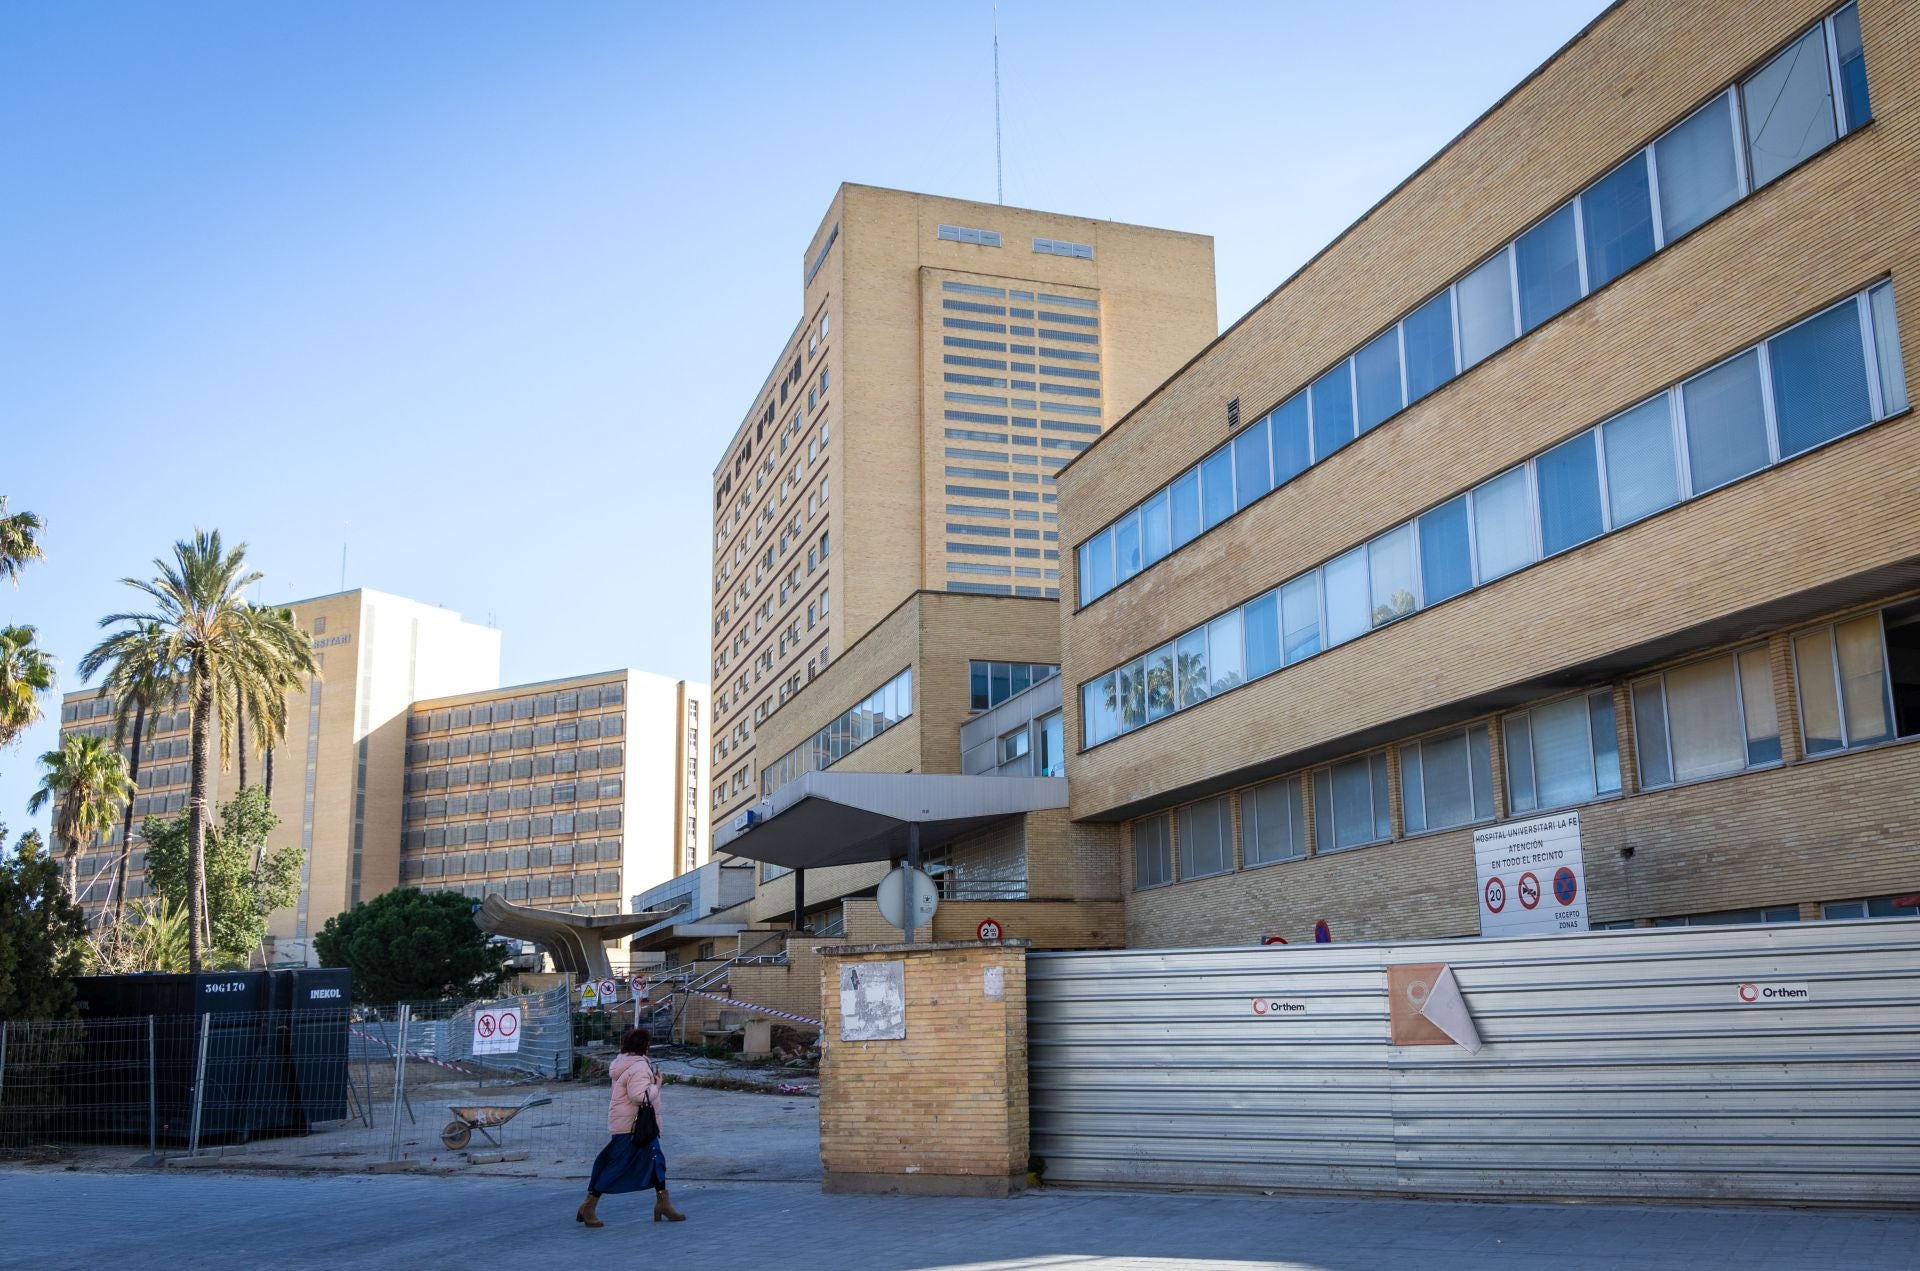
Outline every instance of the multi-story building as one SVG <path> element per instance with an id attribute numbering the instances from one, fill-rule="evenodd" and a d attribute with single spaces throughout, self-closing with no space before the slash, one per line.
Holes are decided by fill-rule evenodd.
<path id="1" fill-rule="evenodd" d="M 668 677 L 622 670 L 416 702 L 409 717 L 402 882 L 426 890 L 457 890 L 477 899 L 498 891 L 510 902 L 603 915 L 624 912 L 626 899 L 655 883 L 698 868 L 704 848 L 703 750 L 704 689 Z"/>
<path id="2" fill-rule="evenodd" d="M 610 913 L 646 886 L 697 865 L 705 835 L 705 687 L 627 671 L 517 688 L 499 689 L 500 633 L 435 606 L 363 589 L 291 603 L 295 621 L 310 634 L 321 673 L 288 700 L 288 735 L 269 757 L 252 755 L 246 780 L 267 785 L 278 822 L 269 847 L 298 846 L 303 861 L 299 900 L 271 920 L 272 957 L 285 962 L 308 959 L 311 938 L 330 917 L 402 883 L 519 898 L 544 883 L 546 895 L 527 902 Z M 147 894 L 138 824 L 147 814 L 180 815 L 187 799 L 187 707 L 169 703 L 148 716 L 143 734 L 127 895 Z M 83 855 L 83 903 L 95 921 L 112 901 L 120 843 L 118 826 Z M 61 711 L 65 730 L 113 734 L 112 704 L 96 689 L 67 695 Z M 530 817 L 536 796 L 553 803 L 569 787 L 565 808 Z M 239 772 L 215 773 L 216 792 L 230 794 Z M 465 853 L 447 852 L 457 828 Z"/>
<path id="3" fill-rule="evenodd" d="M 843 184 L 803 256 L 801 318 L 725 449 L 713 475 L 713 811 L 716 827 L 761 796 L 759 732 L 803 687 L 917 590 L 1039 598 L 1059 595 L 1059 546 L 1054 473 L 1215 332 L 1211 240 L 1197 235 Z"/>
<path id="4" fill-rule="evenodd" d="M 1920 10 L 1899 0 L 1766 0 L 1737 7 L 1626 0 L 1615 5 L 1061 473 L 1062 535 L 1078 559 L 1063 600 L 1072 818 L 1122 848 L 1129 945 L 1302 940 L 1323 920 L 1334 939 L 1474 935 L 1486 914 L 1541 901 L 1518 874 L 1497 890 L 1476 873 L 1475 832 L 1575 812 L 1592 924 L 1799 919 L 1912 910 L 1920 878 L 1920 440 L 1900 348 L 1920 305 L 1920 226 L 1903 195 L 1920 179 Z M 1576 895 L 1571 871 L 1551 908 Z"/>

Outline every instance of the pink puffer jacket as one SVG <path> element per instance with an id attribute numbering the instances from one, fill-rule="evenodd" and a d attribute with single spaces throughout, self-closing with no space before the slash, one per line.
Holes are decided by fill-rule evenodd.
<path id="1" fill-rule="evenodd" d="M 611 1065 L 611 1095 L 607 1126 L 611 1134 L 629 1133 L 634 1129 L 640 1105 L 650 1099 L 657 1119 L 661 1119 L 661 1076 L 646 1057 L 622 1053 Z"/>

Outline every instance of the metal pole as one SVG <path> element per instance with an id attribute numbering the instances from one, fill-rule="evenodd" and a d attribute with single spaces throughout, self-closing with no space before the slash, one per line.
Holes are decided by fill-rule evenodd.
<path id="1" fill-rule="evenodd" d="M 190 1133 L 189 1156 L 198 1156 L 203 1118 L 205 1079 L 210 1029 L 210 1013 L 202 1013 L 198 1048 Z"/>
<path id="2" fill-rule="evenodd" d="M 796 933 L 806 930 L 805 919 L 805 869 L 798 868 L 793 871 L 794 903 L 792 926 Z"/>
<path id="3" fill-rule="evenodd" d="M 157 1082 L 156 1027 L 155 1017 L 150 1015 L 147 1022 L 149 1094 L 149 1161 L 157 1164 Z"/>
<path id="4" fill-rule="evenodd" d="M 7 1026 L 6 1020 L 0 1020 L 0 1102 L 3 1102 L 6 1061 Z"/>
<path id="5" fill-rule="evenodd" d="M 398 1024 L 398 1044 L 395 1054 L 394 1090 L 388 1161 L 398 1161 L 400 1152 L 401 1126 L 400 1118 L 404 1097 L 405 1067 L 411 1011 L 409 1006 L 402 1004 L 399 1009 Z"/>
<path id="6" fill-rule="evenodd" d="M 909 827 L 907 872 L 903 879 L 903 908 L 905 912 L 905 944 L 912 945 L 915 939 L 916 916 L 914 912 L 914 890 L 913 885 L 921 860 L 920 838 L 921 828 L 919 822 L 910 822 Z"/>

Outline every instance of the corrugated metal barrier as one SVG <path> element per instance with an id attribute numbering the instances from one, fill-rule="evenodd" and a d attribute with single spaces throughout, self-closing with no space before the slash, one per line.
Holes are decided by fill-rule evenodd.
<path id="1" fill-rule="evenodd" d="M 1900 920 L 1602 932 L 1555 937 L 1368 944 L 1030 954 L 1028 966 L 1032 1149 L 1051 1183 L 1224 1186 L 1504 1198 L 1585 1196 L 1920 1204 L 1920 921 Z M 1476 1055 L 1457 1045 L 1395 1045 L 1390 1041 L 1388 966 L 1450 963 L 1485 1046 Z"/>

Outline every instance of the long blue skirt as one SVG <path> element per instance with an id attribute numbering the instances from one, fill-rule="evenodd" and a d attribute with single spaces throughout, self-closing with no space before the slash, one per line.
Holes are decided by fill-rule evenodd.
<path id="1" fill-rule="evenodd" d="M 632 1133 L 613 1134 L 596 1159 L 589 1184 L 589 1191 L 602 1195 L 666 1188 L 666 1164 L 659 1137 L 640 1143 Z"/>

